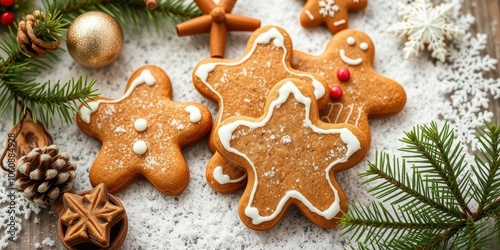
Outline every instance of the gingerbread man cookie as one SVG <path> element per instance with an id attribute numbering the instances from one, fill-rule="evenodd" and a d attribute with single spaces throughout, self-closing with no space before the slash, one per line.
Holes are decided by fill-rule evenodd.
<path id="1" fill-rule="evenodd" d="M 259 117 L 263 111 L 266 97 L 270 90 L 276 83 L 285 78 L 291 77 L 304 80 L 313 91 L 320 107 L 324 106 L 328 101 L 327 86 L 323 79 L 316 75 L 292 69 L 291 64 L 293 46 L 289 35 L 279 27 L 268 26 L 260 28 L 253 33 L 247 45 L 245 54 L 242 58 L 234 60 L 226 59 L 208 59 L 201 62 L 196 66 L 193 72 L 193 81 L 195 86 L 201 94 L 219 104 L 219 111 L 214 122 L 214 128 L 225 118 L 236 115 L 243 115 L 253 117 Z M 238 168 L 230 164 L 216 152 L 207 166 L 206 174 L 207 180 L 211 187 L 220 192 L 231 192 L 241 188 L 239 182 L 243 181 L 231 177 L 236 175 L 240 178 L 244 173 Z M 216 135 L 213 130 L 210 137 L 210 146 L 213 151 L 213 140 Z M 225 168 L 229 171 L 221 171 Z"/>
<path id="2" fill-rule="evenodd" d="M 329 30 L 334 34 L 344 29 L 348 29 L 348 12 L 352 10 L 357 11 L 364 9 L 367 5 L 367 0 L 307 0 L 301 14 L 300 21 L 301 25 L 306 28 L 311 28 L 323 23 L 325 23 Z"/>
<path id="3" fill-rule="evenodd" d="M 241 116 L 231 117 L 223 121 L 218 128 L 215 144 L 217 151 L 233 163 L 244 168 L 248 176 L 248 183 L 239 205 L 239 214 L 242 221 L 249 227 L 256 230 L 267 230 L 277 225 L 290 207 L 295 206 L 308 218 L 320 227 L 329 228 L 336 226 L 342 213 L 347 211 L 347 199 L 335 178 L 336 173 L 352 167 L 363 159 L 368 149 L 368 142 L 362 132 L 355 125 L 325 123 L 320 120 L 314 95 L 309 87 L 298 79 L 284 79 L 270 91 L 262 116 L 258 118 Z"/>
<path id="4" fill-rule="evenodd" d="M 382 118 L 394 115 L 401 111 L 406 103 L 406 93 L 400 84 L 377 73 L 372 66 L 374 58 L 375 48 L 371 39 L 360 30 L 343 30 L 332 37 L 322 55 L 318 56 L 312 56 L 305 53 L 294 51 L 293 64 L 294 68 L 324 76 L 328 83 L 331 97 L 329 103 L 320 110 L 321 119 L 325 122 L 334 123 L 349 123 L 357 126 L 363 131 L 369 141 L 371 140 L 369 123 L 368 118 Z"/>
<path id="5" fill-rule="evenodd" d="M 344 30 L 335 35 L 330 41 L 324 53 L 320 56 L 313 56 L 300 52 L 294 51 L 292 66 L 297 69 L 314 73 L 323 76 L 329 84 L 330 99 L 328 104 L 320 110 L 320 116 L 322 121 L 330 123 L 350 123 L 361 129 L 370 144 L 371 136 L 368 118 L 382 118 L 394 115 L 401 111 L 404 107 L 406 102 L 406 95 L 404 89 L 398 83 L 375 72 L 372 67 L 375 50 L 373 43 L 367 35 L 357 30 Z M 220 189 L 230 186 L 232 191 L 238 190 L 246 185 L 245 174 L 236 169 L 229 169 L 230 166 L 221 165 L 220 169 L 214 172 L 214 176 L 218 177 Z"/>
<path id="6" fill-rule="evenodd" d="M 184 190 L 189 180 L 189 170 L 182 153 L 182 149 L 202 139 L 211 130 L 211 114 L 206 107 L 198 103 L 184 103 L 171 101 L 172 88 L 169 78 L 163 70 L 154 66 L 144 66 L 135 72 L 131 77 L 127 85 L 125 93 L 122 97 L 115 99 L 100 97 L 88 102 L 88 106 L 81 106 L 76 122 L 82 131 L 102 142 L 102 147 L 90 170 L 89 176 L 93 187 L 103 182 L 111 193 L 117 193 L 126 187 L 135 179 L 142 176 L 149 180 L 156 188 L 165 194 L 170 195 L 178 194 Z"/>

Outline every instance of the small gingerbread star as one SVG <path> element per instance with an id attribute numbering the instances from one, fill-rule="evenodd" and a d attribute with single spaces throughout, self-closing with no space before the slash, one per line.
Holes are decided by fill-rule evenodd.
<path id="1" fill-rule="evenodd" d="M 216 57 L 223 58 L 225 49 L 227 31 L 253 31 L 259 27 L 260 27 L 260 20 L 244 16 L 230 13 L 236 3 L 236 0 L 221 0 L 217 6 L 212 0 L 193 0 L 200 9 L 204 15 L 184 22 L 177 25 L 177 32 L 178 36 L 183 36 L 194 35 L 204 33 L 210 33 L 210 45 L 211 57 Z"/>
<path id="2" fill-rule="evenodd" d="M 248 176 L 248 183 L 239 205 L 240 218 L 250 228 L 258 230 L 267 230 L 275 226 L 282 218 L 290 206 L 295 206 L 317 225 L 326 228 L 336 227 L 341 211 L 347 212 L 347 199 L 341 188 L 335 179 L 335 173 L 351 168 L 364 158 L 368 148 L 367 142 L 362 132 L 355 126 L 348 124 L 330 124 L 319 121 L 318 109 L 312 90 L 299 79 L 285 79 L 279 83 L 270 91 L 263 115 L 257 118 L 239 116 L 226 119 L 219 125 L 215 144 L 218 152 L 231 161 L 244 168 Z"/>
<path id="3" fill-rule="evenodd" d="M 178 194 L 187 186 L 189 179 L 189 170 L 181 150 L 203 138 L 211 130 L 211 116 L 209 110 L 204 106 L 198 103 L 184 103 L 171 101 L 172 91 L 170 80 L 163 70 L 154 66 L 144 66 L 135 72 L 128 82 L 125 93 L 121 98 L 115 99 L 101 97 L 87 103 L 91 109 L 85 106 L 80 107 L 80 112 L 77 118 L 77 125 L 86 133 L 102 141 L 102 148 L 90 169 L 89 177 L 91 182 L 94 186 L 104 182 L 112 194 L 118 192 L 127 186 L 135 179 L 142 176 L 146 178 L 159 190 L 168 195 Z"/>
<path id="4" fill-rule="evenodd" d="M 266 97 L 272 87 L 281 80 L 287 78 L 296 78 L 304 80 L 313 89 L 320 106 L 324 106 L 328 100 L 328 96 L 326 92 L 327 86 L 319 76 L 292 69 L 291 64 L 293 46 L 290 36 L 282 28 L 271 26 L 260 28 L 254 32 L 248 42 L 245 54 L 242 58 L 234 60 L 226 59 L 208 59 L 201 62 L 194 68 L 193 81 L 195 86 L 201 94 L 219 104 L 219 110 L 214 122 L 214 128 L 225 118 L 236 115 L 242 115 L 256 117 L 262 114 Z M 215 153 L 207 166 L 207 180 L 214 189 L 221 192 L 230 192 L 234 190 L 231 184 L 220 189 L 221 185 L 220 176 L 217 172 L 222 168 L 229 169 L 227 161 Z M 215 135 L 213 130 L 210 137 L 210 146 L 213 150 L 212 142 Z M 245 174 L 235 167 L 235 174 L 240 175 Z M 222 174 L 227 176 L 228 172 Z"/>
<path id="5" fill-rule="evenodd" d="M 363 32 L 356 30 L 348 29 L 340 32 L 332 37 L 322 55 L 318 56 L 312 56 L 305 53 L 294 51 L 293 66 L 294 68 L 324 76 L 330 88 L 330 99 L 328 104 L 320 110 L 321 119 L 325 122 L 334 123 L 349 123 L 357 126 L 363 131 L 369 142 L 371 137 L 368 118 L 382 118 L 394 115 L 401 111 L 404 107 L 406 102 L 406 93 L 400 84 L 377 73 L 372 67 L 375 50 L 372 40 Z"/>
<path id="6" fill-rule="evenodd" d="M 357 11 L 364 9 L 367 5 L 367 0 L 307 0 L 306 4 L 303 9 L 301 14 L 300 21 L 301 25 L 306 28 L 311 28 L 323 23 L 325 23 L 329 30 L 334 34 L 344 29 L 348 28 L 348 11 L 352 10 Z"/>
<path id="7" fill-rule="evenodd" d="M 119 204 L 111 204 L 108 193 L 103 183 L 94 188 L 91 192 L 82 196 L 77 194 L 65 193 L 63 197 L 64 206 L 60 220 L 67 228 L 65 232 L 63 240 L 66 245 L 70 246 L 74 246 L 85 243 L 89 243 L 100 248 L 106 248 L 110 243 L 110 234 L 111 228 L 125 217 L 125 209 Z"/>

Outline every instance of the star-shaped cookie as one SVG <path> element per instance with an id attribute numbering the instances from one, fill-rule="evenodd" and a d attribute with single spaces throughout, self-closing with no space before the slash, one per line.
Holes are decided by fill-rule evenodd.
<path id="1" fill-rule="evenodd" d="M 256 230 L 268 230 L 277 224 L 291 206 L 295 206 L 308 218 L 320 227 L 329 228 L 336 226 L 342 211 L 347 212 L 347 199 L 335 178 L 336 173 L 352 167 L 364 158 L 368 148 L 368 143 L 363 133 L 352 124 L 333 124 L 320 121 L 316 101 L 310 88 L 298 79 L 285 79 L 277 84 L 270 92 L 262 116 L 258 118 L 241 116 L 231 117 L 223 121 L 218 128 L 215 145 L 218 152 L 233 163 L 244 168 L 248 176 L 248 183 L 239 205 L 240 218 L 249 227 Z"/>
<path id="2" fill-rule="evenodd" d="M 291 64 L 293 46 L 290 36 L 282 28 L 271 26 L 260 28 L 254 32 L 249 40 L 244 56 L 237 60 L 223 59 L 208 59 L 201 62 L 196 66 L 193 72 L 193 81 L 195 86 L 201 94 L 219 104 L 219 111 L 214 122 L 214 128 L 225 118 L 236 115 L 243 115 L 253 117 L 259 117 L 263 111 L 266 97 L 273 86 L 280 80 L 291 77 L 304 80 L 313 91 L 320 107 L 324 106 L 328 100 L 327 87 L 323 79 L 316 75 L 292 69 Z M 206 177 L 211 187 L 220 192 L 230 192 L 235 190 L 232 183 L 222 184 L 220 176 L 225 176 L 231 181 L 231 173 L 227 172 L 218 174 L 218 170 L 226 168 L 239 175 L 244 174 L 236 167 L 226 167 L 227 161 L 215 153 L 207 166 Z M 215 134 L 212 130 L 209 144 L 212 151 Z M 236 189 L 241 188 L 236 185 Z"/>
<path id="3" fill-rule="evenodd" d="M 107 248 L 110 243 L 110 233 L 112 227 L 126 217 L 125 210 L 121 204 L 114 204 L 110 202 L 110 198 L 104 184 L 100 184 L 87 194 L 81 195 L 69 193 L 65 193 L 63 197 L 64 206 L 60 220 L 66 228 L 63 240 L 64 244 L 72 247 L 81 244 L 88 243 L 100 248 Z"/>
<path id="4" fill-rule="evenodd" d="M 89 175 L 92 186 L 103 182 L 111 193 L 117 193 L 126 187 L 135 179 L 142 176 L 148 179 L 158 190 L 168 195 L 176 195 L 183 191 L 189 182 L 189 172 L 187 164 L 182 154 L 182 149 L 202 139 L 211 130 L 211 114 L 206 107 L 198 103 L 185 103 L 171 101 L 172 89 L 170 81 L 166 73 L 160 68 L 153 66 L 144 66 L 135 72 L 131 77 L 127 85 L 125 93 L 122 97 L 115 99 L 100 97 L 88 102 L 89 108 L 82 105 L 76 122 L 82 131 L 102 142 L 102 147 L 97 157 L 91 167 Z"/>
<path id="5" fill-rule="evenodd" d="M 331 97 L 329 103 L 320 110 L 320 117 L 324 122 L 335 123 L 347 123 L 354 124 L 362 130 L 369 141 L 371 137 L 368 118 L 382 118 L 394 115 L 401 111 L 404 107 L 406 102 L 406 93 L 400 84 L 377 73 L 372 67 L 375 53 L 375 48 L 371 39 L 364 33 L 358 30 L 348 29 L 340 32 L 332 37 L 322 55 L 314 56 L 294 50 L 293 63 L 294 68 L 324 76 L 330 88 L 340 88 L 342 93 L 341 98 Z"/>
<path id="6" fill-rule="evenodd" d="M 301 25 L 306 28 L 312 28 L 324 22 L 330 31 L 334 34 L 344 29 L 348 29 L 348 11 L 358 11 L 364 9 L 367 5 L 367 0 L 306 0 L 306 3 L 301 13 L 300 20 Z"/>

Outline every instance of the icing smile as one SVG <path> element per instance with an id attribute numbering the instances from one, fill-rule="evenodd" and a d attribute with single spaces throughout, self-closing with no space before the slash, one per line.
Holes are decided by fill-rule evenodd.
<path id="1" fill-rule="evenodd" d="M 345 55 L 345 51 L 344 49 L 340 49 L 339 52 L 341 58 L 343 62 L 349 65 L 358 65 L 362 63 L 363 61 L 363 59 L 361 58 L 353 59 Z"/>

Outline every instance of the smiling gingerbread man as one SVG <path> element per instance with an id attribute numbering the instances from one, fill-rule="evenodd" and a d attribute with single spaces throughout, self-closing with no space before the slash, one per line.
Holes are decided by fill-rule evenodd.
<path id="1" fill-rule="evenodd" d="M 406 102 L 406 93 L 400 84 L 379 74 L 372 68 L 375 50 L 372 40 L 364 33 L 358 30 L 347 29 L 340 32 L 332 37 L 322 55 L 318 56 L 312 56 L 295 50 L 292 62 L 293 67 L 300 70 L 318 74 L 325 78 L 330 88 L 330 102 L 320 110 L 320 117 L 324 122 L 335 123 L 349 123 L 355 125 L 362 130 L 369 141 L 371 137 L 368 119 L 373 118 L 382 118 L 394 115 L 401 111 L 404 107 Z"/>

